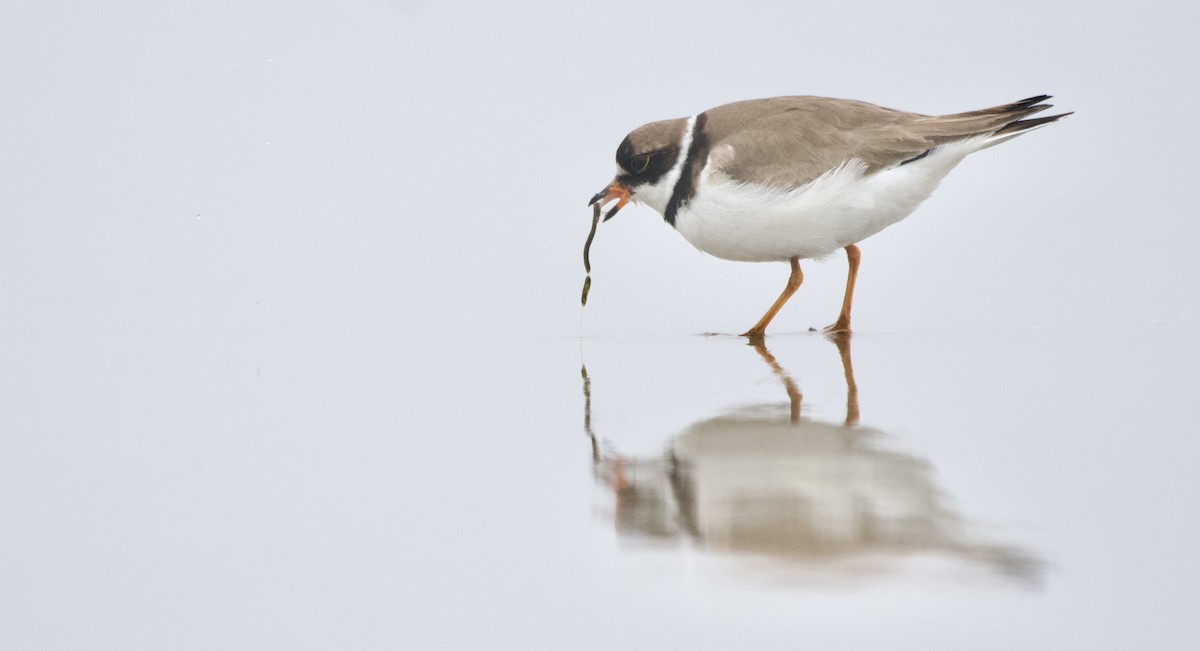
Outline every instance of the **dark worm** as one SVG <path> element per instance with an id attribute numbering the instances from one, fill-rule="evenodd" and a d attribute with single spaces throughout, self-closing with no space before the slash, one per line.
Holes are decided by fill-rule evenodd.
<path id="1" fill-rule="evenodd" d="M 585 270 L 586 274 L 581 297 L 581 304 L 586 306 L 587 299 L 591 284 L 590 272 L 591 268 L 589 256 L 589 251 L 595 235 L 600 216 L 600 207 L 598 203 L 593 206 L 593 215 L 591 228 L 585 243 L 583 251 L 583 255 Z"/>

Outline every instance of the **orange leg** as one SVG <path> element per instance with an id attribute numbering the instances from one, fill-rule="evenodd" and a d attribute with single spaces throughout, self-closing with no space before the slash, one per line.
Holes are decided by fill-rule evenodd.
<path id="1" fill-rule="evenodd" d="M 848 276 L 843 304 L 837 321 L 823 330 L 828 333 L 837 332 L 849 332 L 851 328 L 851 308 L 856 280 L 860 259 L 860 250 L 852 244 L 845 247 L 848 261 Z"/>
<path id="2" fill-rule="evenodd" d="M 798 257 L 792 257 L 789 261 L 791 269 L 791 273 L 787 284 L 784 290 L 772 306 L 753 327 L 742 335 L 751 339 L 760 340 L 764 337 L 766 327 L 782 307 L 801 285 L 803 280 L 803 275 L 800 268 Z"/>

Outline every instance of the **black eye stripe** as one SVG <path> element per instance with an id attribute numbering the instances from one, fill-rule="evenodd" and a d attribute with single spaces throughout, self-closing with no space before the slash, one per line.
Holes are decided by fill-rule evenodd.
<path id="1" fill-rule="evenodd" d="M 655 183 L 669 171 L 679 157 L 679 150 L 677 145 L 670 145 L 649 151 L 635 152 L 628 137 L 622 143 L 617 152 L 616 161 L 626 180 L 626 184 L 632 187 Z"/>

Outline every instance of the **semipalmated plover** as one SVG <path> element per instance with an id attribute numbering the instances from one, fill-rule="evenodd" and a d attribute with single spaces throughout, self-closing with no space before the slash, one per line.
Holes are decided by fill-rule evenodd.
<path id="1" fill-rule="evenodd" d="M 842 248 L 848 253 L 849 273 L 841 313 L 827 331 L 849 331 L 853 293 L 860 255 L 855 244 L 909 215 L 964 157 L 1065 117 L 1068 113 L 1036 118 L 1029 117 L 1050 107 L 1043 94 L 1003 106 L 956 114 L 933 116 L 894 110 L 859 101 L 803 96 L 750 100 L 723 105 L 690 117 L 654 122 L 632 131 L 616 150 L 617 174 L 613 181 L 591 199 L 590 205 L 616 203 L 605 215 L 606 221 L 631 200 L 652 207 L 698 250 L 732 261 L 789 261 L 792 273 L 783 292 L 767 312 L 744 336 L 759 340 L 773 317 L 803 282 L 799 260 L 824 257 Z"/>

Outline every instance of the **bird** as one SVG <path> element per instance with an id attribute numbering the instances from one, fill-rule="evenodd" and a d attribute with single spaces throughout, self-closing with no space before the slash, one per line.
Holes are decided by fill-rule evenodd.
<path id="1" fill-rule="evenodd" d="M 735 261 L 790 263 L 790 276 L 782 293 L 757 323 L 741 336 L 761 341 L 770 322 L 803 282 L 800 260 L 824 258 L 841 249 L 847 254 L 848 272 L 841 312 L 825 332 L 850 332 L 853 295 L 861 257 L 858 243 L 910 215 L 966 156 L 1064 118 L 1071 112 L 1031 118 L 1051 107 L 1048 95 L 1038 95 L 1007 104 L 963 113 L 931 115 L 896 110 L 861 101 L 811 96 L 787 96 L 731 102 L 688 117 L 650 122 L 630 132 L 616 149 L 616 177 L 588 202 L 598 211 L 613 205 L 603 216 L 606 222 L 631 201 L 654 209 L 696 249 L 719 258 Z"/>

